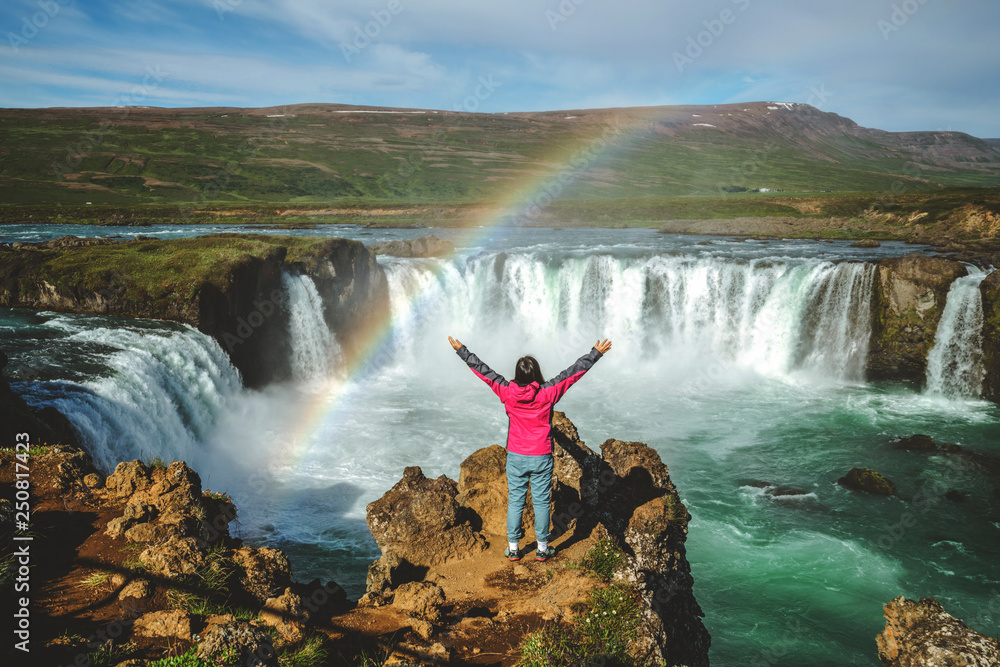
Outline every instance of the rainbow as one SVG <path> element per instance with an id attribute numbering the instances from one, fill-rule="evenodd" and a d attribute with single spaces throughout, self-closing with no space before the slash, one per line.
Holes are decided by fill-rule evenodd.
<path id="1" fill-rule="evenodd" d="M 552 171 L 543 175 L 517 180 L 498 204 L 487 207 L 462 227 L 456 242 L 457 247 L 484 245 L 488 247 L 500 247 L 505 235 L 504 230 L 514 226 L 530 225 L 538 218 L 549 203 L 559 198 L 563 190 L 581 176 L 627 148 L 635 140 L 639 130 L 648 127 L 649 118 L 632 116 L 626 124 L 616 115 L 611 115 L 611 122 L 596 124 L 592 132 L 573 142 L 556 148 L 544 163 L 552 167 Z M 392 317 L 388 316 L 383 321 L 374 324 L 358 337 L 366 342 L 353 352 L 341 375 L 327 381 L 305 401 L 294 432 L 286 435 L 282 456 L 285 461 L 298 460 L 307 454 L 315 439 L 314 435 L 339 416 L 350 403 L 353 388 L 360 386 L 360 380 L 377 372 L 389 358 L 393 327 Z M 408 313 L 418 310 L 426 295 L 418 293 L 411 296 L 405 307 Z"/>

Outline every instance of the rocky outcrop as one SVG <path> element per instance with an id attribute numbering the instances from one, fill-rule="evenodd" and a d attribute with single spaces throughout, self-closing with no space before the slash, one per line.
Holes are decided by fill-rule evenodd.
<path id="1" fill-rule="evenodd" d="M 985 372 L 982 391 L 983 397 L 1000 404 L 1000 271 L 993 271 L 983 281 L 980 286 L 984 318 L 983 333 L 983 360 Z"/>
<path id="2" fill-rule="evenodd" d="M 866 492 L 873 495 L 886 496 L 892 495 L 897 491 L 894 483 L 877 471 L 867 468 L 852 468 L 846 475 L 838 479 L 838 484 L 853 490 Z"/>
<path id="3" fill-rule="evenodd" d="M 405 580 L 419 578 L 430 566 L 482 552 L 486 547 L 486 541 L 478 529 L 482 523 L 474 512 L 457 501 L 458 491 L 456 482 L 443 476 L 433 480 L 426 478 L 419 467 L 407 467 L 402 479 L 380 498 L 367 506 L 367 522 L 374 538 L 382 551 L 382 556 L 370 567 L 368 579 L 368 592 L 376 594 Z"/>
<path id="4" fill-rule="evenodd" d="M 996 639 L 984 636 L 967 627 L 962 621 L 949 615 L 935 598 L 925 598 L 916 603 L 901 596 L 884 605 L 886 626 L 882 633 L 876 637 L 879 657 L 886 667 L 993 667 L 1000 664 L 1000 643 Z"/>
<path id="5" fill-rule="evenodd" d="M 370 246 L 370 250 L 376 254 L 386 255 L 409 258 L 443 257 L 451 255 L 455 249 L 454 244 L 450 241 L 439 239 L 432 235 L 410 240 L 398 240 L 378 242 Z"/>
<path id="6" fill-rule="evenodd" d="M 205 634 L 198 645 L 197 652 L 198 657 L 213 664 L 219 664 L 215 661 L 227 659 L 238 665 L 256 665 L 262 667 L 274 667 L 278 665 L 277 654 L 272 639 L 266 631 L 249 621 L 234 620 L 226 623 L 217 625 Z"/>
<path id="7" fill-rule="evenodd" d="M 174 320 L 194 326 L 219 342 L 250 387 L 290 377 L 291 370 L 288 352 L 288 304 L 282 282 L 282 272 L 301 273 L 311 276 L 324 302 L 324 316 L 346 352 L 352 353 L 371 329 L 387 315 L 388 295 L 384 272 L 362 243 L 344 239 L 220 234 L 190 239 L 146 239 L 115 243 L 88 239 L 0 247 L 0 305 Z"/>
<path id="8" fill-rule="evenodd" d="M 867 379 L 905 381 L 921 385 L 925 380 L 928 353 L 933 346 L 937 329 L 951 284 L 957 278 L 967 274 L 967 268 L 959 262 L 912 253 L 901 257 L 883 259 L 878 262 L 872 307 L 873 319 L 867 366 Z"/>
<path id="9" fill-rule="evenodd" d="M 623 555 L 613 578 L 631 588 L 641 608 L 640 630 L 631 651 L 640 664 L 668 664 L 707 665 L 710 638 L 701 621 L 702 612 L 692 593 L 692 580 L 684 546 L 690 517 L 670 479 L 668 470 L 655 451 L 643 443 L 609 440 L 602 444 L 600 455 L 581 442 L 574 426 L 562 413 L 555 413 L 553 422 L 555 470 L 553 486 L 552 541 L 571 533 L 573 540 L 610 540 Z M 505 449 L 493 445 L 473 453 L 462 464 L 459 484 L 444 477 L 428 481 L 417 468 L 406 468 L 403 479 L 381 499 L 368 506 L 368 524 L 383 554 L 369 572 L 368 593 L 362 604 L 380 604 L 389 601 L 406 614 L 428 617 L 427 611 L 443 604 L 431 581 L 423 578 L 435 574 L 434 564 L 445 558 L 472 558 L 488 541 L 505 542 L 506 506 Z M 525 518 L 525 536 L 532 539 L 533 517 Z M 554 616 L 573 615 L 569 601 L 566 608 Z M 457 551 L 443 544 L 465 544 Z M 513 576 L 530 576 L 527 570 L 518 575 L 516 567 Z M 433 551 L 447 552 L 447 556 L 435 555 Z"/>

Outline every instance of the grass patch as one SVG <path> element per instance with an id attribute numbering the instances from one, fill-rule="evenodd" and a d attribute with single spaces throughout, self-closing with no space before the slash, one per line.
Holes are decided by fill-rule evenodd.
<path id="1" fill-rule="evenodd" d="M 88 664 L 94 667 L 111 667 L 127 659 L 129 655 L 135 651 L 136 647 L 132 642 L 115 645 L 110 640 L 96 650 L 87 654 Z"/>
<path id="2" fill-rule="evenodd" d="M 227 666 L 235 664 L 234 658 L 234 654 L 226 654 L 213 661 L 205 660 L 197 656 L 197 644 L 182 654 L 175 656 L 169 656 L 150 662 L 148 667 L 220 667 L 220 665 Z"/>
<path id="3" fill-rule="evenodd" d="M 148 468 L 155 469 L 165 469 L 171 464 L 159 456 L 155 456 L 143 462 Z"/>
<path id="4" fill-rule="evenodd" d="M 522 642 L 520 664 L 526 667 L 569 667 L 597 661 L 601 664 L 631 667 L 638 664 L 629 651 L 631 644 L 636 640 L 640 617 L 639 601 L 635 592 L 627 586 L 617 585 L 591 591 L 587 602 L 579 611 L 570 624 L 550 625 L 530 635 Z"/>
<path id="5" fill-rule="evenodd" d="M 79 588 L 88 589 L 90 590 L 99 588 L 105 585 L 110 579 L 110 574 L 106 572 L 95 572 L 81 581 L 76 586 Z"/>
<path id="6" fill-rule="evenodd" d="M 183 577 L 179 580 L 179 587 L 171 588 L 166 595 L 171 608 L 184 610 L 194 615 L 202 617 L 217 614 L 231 614 L 242 620 L 251 620 L 258 615 L 254 612 L 232 604 L 230 591 L 239 575 L 239 565 L 228 555 L 223 547 L 217 546 L 206 553 L 206 562 L 194 574 Z"/>
<path id="7" fill-rule="evenodd" d="M 328 655 L 324 645 L 324 640 L 321 635 L 313 634 L 308 636 L 295 646 L 283 649 L 278 656 L 278 663 L 280 667 L 320 667 L 326 664 Z"/>
<path id="8" fill-rule="evenodd" d="M 615 571 L 622 564 L 623 554 L 620 548 L 610 539 L 605 538 L 600 540 L 590 548 L 578 564 L 581 568 L 604 581 L 609 581 Z"/>

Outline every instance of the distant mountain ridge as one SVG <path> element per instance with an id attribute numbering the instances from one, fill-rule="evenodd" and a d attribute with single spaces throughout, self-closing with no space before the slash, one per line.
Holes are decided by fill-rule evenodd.
<path id="1" fill-rule="evenodd" d="M 554 196 L 580 200 L 659 197 L 717 193 L 747 188 L 789 192 L 922 191 L 948 186 L 988 186 L 1000 184 L 1000 139 L 983 140 L 960 132 L 889 132 L 861 127 L 851 120 L 806 104 L 754 102 L 739 104 L 480 114 L 440 110 L 395 109 L 327 104 L 301 104 L 268 108 L 65 108 L 0 110 L 0 202 L 17 203 L 331 202 L 486 202 L 503 200 L 509 193 L 547 183 Z"/>

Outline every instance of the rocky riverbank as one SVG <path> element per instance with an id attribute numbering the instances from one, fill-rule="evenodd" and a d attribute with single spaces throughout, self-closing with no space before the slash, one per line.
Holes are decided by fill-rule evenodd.
<path id="1" fill-rule="evenodd" d="M 172 320 L 188 324 L 219 341 L 248 386 L 255 387 L 290 377 L 287 298 L 282 282 L 283 272 L 310 276 L 324 304 L 324 318 L 348 354 L 361 345 L 368 331 L 387 316 L 388 294 L 385 273 L 362 243 L 343 239 L 226 234 L 168 240 L 145 238 L 122 242 L 66 237 L 42 243 L 18 243 L 0 247 L 0 306 L 20 306 L 53 310 Z"/>

